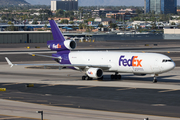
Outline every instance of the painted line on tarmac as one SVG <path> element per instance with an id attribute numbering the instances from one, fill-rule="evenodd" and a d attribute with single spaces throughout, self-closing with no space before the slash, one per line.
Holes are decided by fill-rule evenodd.
<path id="1" fill-rule="evenodd" d="M 171 89 L 173 90 L 168 90 L 158 91 L 161 93 L 168 92 L 179 91 L 179 89 Z"/>
<path id="2" fill-rule="evenodd" d="M 117 91 L 121 91 L 126 90 L 137 89 L 135 88 L 125 88 L 123 89 L 117 89 Z"/>
<path id="3" fill-rule="evenodd" d="M 101 112 L 116 113 L 124 114 L 129 115 L 137 115 L 135 116 L 139 115 L 143 115 L 144 117 L 144 115 L 152 117 L 165 117 L 163 116 L 154 115 L 142 114 L 131 113 L 123 112 L 119 112 L 111 111 L 101 110 L 97 110 L 85 109 L 81 108 L 81 110 L 94 111 Z M 71 108 L 62 106 L 58 107 L 60 106 L 54 106 L 47 104 L 45 104 L 31 103 L 23 101 L 16 101 L 17 102 L 24 103 L 33 104 L 45 106 L 57 108 L 64 108 L 76 110 L 79 108 Z M 173 118 L 176 119 L 180 119 L 177 117 L 170 117 L 166 116 L 165 118 L 169 118 L 169 119 Z M 63 113 L 64 116 L 65 114 L 68 115 L 66 114 L 70 115 L 66 112 L 60 112 Z M 35 119 L 37 118 L 23 117 L 21 118 L 26 118 Z M 128 120 L 128 118 L 123 116 L 123 119 L 127 119 Z M 58 113 L 59 115 L 59 112 L 54 111 L 54 113 Z M 6 100 L 9 101 L 13 101 L 15 100 Z M 135 118 L 128 117 L 131 118 L 130 120 Z M 4 116 L 6 116 L 5 114 Z M 38 118 L 37 120 L 39 120 Z M 46 118 L 45 120 L 47 120 Z"/>
<path id="4" fill-rule="evenodd" d="M 49 101 L 47 100 L 24 100 L 27 102 L 43 102 L 47 103 Z M 21 102 L 21 101 L 20 100 L 20 102 Z"/>
<path id="5" fill-rule="evenodd" d="M 157 106 L 162 107 L 167 105 L 165 104 L 153 104 L 150 106 Z"/>
<path id="6" fill-rule="evenodd" d="M 47 84 L 49 85 L 42 85 L 39 87 L 46 87 L 57 86 L 54 84 L 49 84 L 51 85 Z"/>
<path id="7" fill-rule="evenodd" d="M 20 84 L 18 83 L 11 83 L 7 84 L 2 84 L 2 86 L 15 85 Z"/>
<path id="8" fill-rule="evenodd" d="M 58 106 L 63 106 L 61 105 L 66 106 L 73 106 L 75 104 L 54 104 L 50 103 L 49 105 Z M 44 105 L 44 104 L 43 103 L 43 105 Z"/>
<path id="9" fill-rule="evenodd" d="M 87 86 L 85 87 L 79 87 L 76 89 L 82 89 L 91 88 L 98 87 L 96 86 Z"/>
<path id="10" fill-rule="evenodd" d="M 14 116 L 8 115 L 4 115 L 0 114 L 0 117 L 4 117 L 5 118 L 0 118 L 0 120 L 2 119 L 3 120 L 9 119 L 13 119 L 22 118 L 27 119 L 40 120 L 36 118 L 26 117 Z M 43 119 L 46 120 L 48 119 Z"/>
<path id="11" fill-rule="evenodd" d="M 22 118 L 20 117 L 6 117 L 4 118 L 0 118 L 0 120 L 7 120 L 5 119 L 9 120 L 7 119 L 13 119 Z"/>

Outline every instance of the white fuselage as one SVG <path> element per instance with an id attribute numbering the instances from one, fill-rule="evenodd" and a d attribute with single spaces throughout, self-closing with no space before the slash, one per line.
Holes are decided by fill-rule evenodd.
<path id="1" fill-rule="evenodd" d="M 153 53 L 138 53 L 118 52 L 112 52 L 106 51 L 102 52 L 94 51 L 73 51 L 69 53 L 69 57 L 71 64 L 76 64 L 95 65 L 107 65 L 111 66 L 107 71 L 114 72 L 125 73 L 144 74 L 158 74 L 166 72 L 171 70 L 174 69 L 175 65 L 175 64 L 172 60 L 172 59 L 167 56 L 161 54 Z"/>

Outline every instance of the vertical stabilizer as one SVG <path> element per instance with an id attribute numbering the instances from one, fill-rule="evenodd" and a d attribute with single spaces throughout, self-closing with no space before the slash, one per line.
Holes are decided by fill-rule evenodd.
<path id="1" fill-rule="evenodd" d="M 56 23 L 55 22 L 54 20 L 50 20 L 49 22 L 51 26 L 51 30 L 53 35 L 54 40 L 47 41 L 47 44 L 48 48 L 52 50 L 53 51 L 59 51 L 57 52 L 62 51 L 68 51 L 72 50 L 76 48 L 76 42 L 73 40 L 65 40 L 65 39 Z"/>
<path id="2" fill-rule="evenodd" d="M 59 28 L 55 22 L 54 20 L 49 20 L 50 26 L 51 24 L 51 29 L 53 36 L 54 40 L 62 42 L 66 41 L 65 40 L 65 39 L 61 32 Z"/>

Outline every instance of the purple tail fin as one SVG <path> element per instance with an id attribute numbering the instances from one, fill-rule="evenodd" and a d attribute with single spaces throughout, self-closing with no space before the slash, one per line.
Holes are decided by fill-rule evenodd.
<path id="1" fill-rule="evenodd" d="M 72 40 L 65 40 L 65 39 L 56 23 L 55 22 L 54 20 L 50 20 L 49 23 L 50 23 L 53 36 L 54 40 L 47 41 L 48 48 L 52 50 L 53 51 L 59 51 L 57 52 L 62 51 L 66 51 L 70 52 L 68 51 L 72 50 L 76 48 L 76 42 Z"/>
<path id="2" fill-rule="evenodd" d="M 54 20 L 49 20 L 50 26 L 51 24 L 51 29 L 53 36 L 54 40 L 62 42 L 66 41 L 65 40 L 65 39 L 61 32 L 59 28 L 55 22 Z"/>

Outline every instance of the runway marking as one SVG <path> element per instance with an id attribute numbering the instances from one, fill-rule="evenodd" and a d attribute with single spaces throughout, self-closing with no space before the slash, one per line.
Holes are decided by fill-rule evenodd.
<path id="1" fill-rule="evenodd" d="M 53 96 L 50 94 L 45 94 L 45 96 Z"/>
<path id="2" fill-rule="evenodd" d="M 79 87 L 76 89 L 81 89 L 90 88 L 97 87 L 95 86 L 87 86 L 85 87 Z"/>
<path id="3" fill-rule="evenodd" d="M 24 117 L 17 116 L 5 115 L 0 114 L 0 118 L 1 116 L 0 120 L 2 119 L 2 120 L 6 119 L 10 119 L 23 118 L 36 120 L 40 120 L 36 118 Z M 1 118 L 4 117 L 6 118 Z M 43 119 L 46 120 L 48 119 Z"/>
<path id="4" fill-rule="evenodd" d="M 150 106 L 161 106 L 162 107 L 167 105 L 164 104 L 153 104 Z"/>
<path id="5" fill-rule="evenodd" d="M 11 83 L 7 84 L 2 84 L 2 86 L 13 85 L 18 84 L 20 83 Z"/>
<path id="6" fill-rule="evenodd" d="M 24 97 L 8 97 L 11 99 L 15 98 L 20 99 L 24 99 Z"/>
<path id="7" fill-rule="evenodd" d="M 180 89 L 171 89 L 173 90 L 168 90 L 158 91 L 161 93 L 165 92 L 169 92 L 178 91 Z"/>
<path id="8" fill-rule="evenodd" d="M 3 118 L 0 118 L 0 120 L 11 119 L 21 118 L 23 117 L 7 117 Z"/>
<path id="9" fill-rule="evenodd" d="M 42 85 L 39 87 L 45 87 L 56 86 L 56 84 L 52 84 L 48 85 Z"/>
<path id="10" fill-rule="evenodd" d="M 36 100 L 36 102 L 48 102 L 48 100 Z"/>
<path id="11" fill-rule="evenodd" d="M 118 89 L 116 90 L 120 91 L 123 90 L 121 91 L 126 90 L 135 89 L 137 88 L 125 88 L 123 89 Z"/>
<path id="12" fill-rule="evenodd" d="M 31 102 L 48 102 L 48 100 L 24 100 L 28 102 L 28 101 Z"/>
<path id="13" fill-rule="evenodd" d="M 53 103 L 49 104 L 52 105 L 59 106 L 57 105 L 62 106 L 62 105 L 69 106 L 73 106 L 75 104 L 51 104 Z"/>

